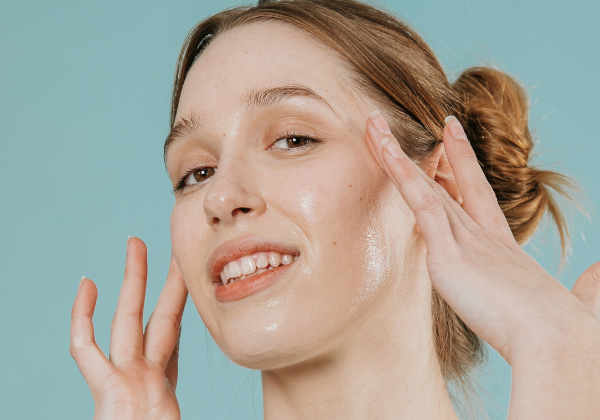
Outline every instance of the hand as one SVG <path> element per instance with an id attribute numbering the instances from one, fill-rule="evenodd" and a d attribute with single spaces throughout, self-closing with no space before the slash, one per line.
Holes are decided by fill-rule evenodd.
<path id="1" fill-rule="evenodd" d="M 395 184 L 415 216 L 426 245 L 428 274 L 436 290 L 472 330 L 500 353 L 513 366 L 513 393 L 518 392 L 511 399 L 511 414 L 515 406 L 518 418 L 589 418 L 600 410 L 600 359 L 598 350 L 600 343 L 600 263 L 593 264 L 579 279 L 570 293 L 521 248 L 515 239 L 459 122 L 453 117 L 448 118 L 444 131 L 443 145 L 462 201 L 462 206 L 443 188 L 405 155 L 380 114 L 371 115 L 367 123 L 369 146 L 381 166 Z"/>
<path id="2" fill-rule="evenodd" d="M 128 240 L 126 265 L 124 279 L 111 329 L 110 360 L 106 357 L 95 341 L 92 319 L 98 292 L 94 282 L 88 279 L 82 279 L 72 310 L 70 351 L 90 389 L 95 403 L 94 420 L 162 419 L 180 419 L 180 411 L 176 396 L 178 349 L 181 320 L 187 296 L 187 290 L 176 263 L 172 257 L 166 283 L 155 308 L 143 333 L 143 312 L 147 275 L 146 246 L 140 239 L 133 237 Z"/>

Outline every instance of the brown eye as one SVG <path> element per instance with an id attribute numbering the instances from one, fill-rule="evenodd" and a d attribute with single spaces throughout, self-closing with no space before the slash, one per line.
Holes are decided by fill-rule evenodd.
<path id="1" fill-rule="evenodd" d="M 288 148 L 300 147 L 309 144 L 310 142 L 309 140 L 305 138 L 295 137 L 290 137 L 286 139 L 287 141 Z"/>
<path id="2" fill-rule="evenodd" d="M 312 139 L 307 137 L 303 137 L 291 135 L 290 136 L 277 140 L 273 146 L 274 149 L 290 149 L 299 148 L 308 145 L 315 141 Z"/>
<path id="3" fill-rule="evenodd" d="M 204 182 L 205 181 L 215 174 L 215 168 L 209 167 L 202 167 L 204 168 L 199 168 L 190 173 L 187 177 L 185 181 L 185 185 L 192 185 Z"/>

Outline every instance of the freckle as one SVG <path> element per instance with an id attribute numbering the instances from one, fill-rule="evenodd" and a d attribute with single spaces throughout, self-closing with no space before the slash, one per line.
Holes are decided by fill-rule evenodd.
<path id="1" fill-rule="evenodd" d="M 360 201 L 362 201 L 362 197 L 360 197 Z"/>
<path id="2" fill-rule="evenodd" d="M 224 137 L 227 135 L 224 133 L 223 136 Z"/>
<path id="3" fill-rule="evenodd" d="M 336 242 L 334 240 L 333 245 L 336 245 Z"/>
<path id="4" fill-rule="evenodd" d="M 350 189 L 352 186 L 350 183 L 349 185 Z"/>

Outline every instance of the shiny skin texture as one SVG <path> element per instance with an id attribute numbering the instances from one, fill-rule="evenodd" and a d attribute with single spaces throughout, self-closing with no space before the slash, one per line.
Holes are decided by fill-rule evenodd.
<path id="1" fill-rule="evenodd" d="M 417 240 L 415 219 L 391 180 L 380 169 L 365 141 L 365 121 L 375 106 L 350 88 L 340 66 L 342 58 L 308 33 L 281 23 L 267 22 L 235 28 L 218 37 L 200 56 L 185 80 L 176 120 L 202 120 L 203 124 L 172 144 L 167 153 L 167 169 L 174 186 L 192 167 L 217 167 L 214 176 L 177 192 L 171 219 L 173 253 L 193 301 L 216 344 L 233 361 L 250 369 L 274 369 L 335 357 L 354 343 L 368 342 L 377 329 L 365 330 L 365 324 L 379 325 L 402 322 L 402 306 L 418 307 L 423 317 L 411 325 L 430 332 L 429 302 L 430 284 L 425 274 L 423 244 Z M 298 248 L 300 255 L 286 275 L 279 278 L 273 285 L 253 295 L 234 302 L 218 302 L 206 263 L 213 249 L 228 241 L 253 236 L 273 238 Z M 331 107 L 306 96 L 294 97 L 266 107 L 247 107 L 243 102 L 248 92 L 285 85 L 305 85 L 327 100 Z M 272 148 L 277 139 L 290 132 L 317 138 L 322 141 L 289 150 Z M 368 345 L 358 351 L 369 351 Z"/>

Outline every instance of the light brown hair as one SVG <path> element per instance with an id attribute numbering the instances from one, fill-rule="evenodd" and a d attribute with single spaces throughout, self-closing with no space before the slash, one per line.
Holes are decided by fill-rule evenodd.
<path id="1" fill-rule="evenodd" d="M 377 103 L 406 154 L 418 164 L 429 157 L 442 138 L 445 116 L 455 115 L 464 127 L 487 179 L 493 188 L 517 242 L 522 243 L 532 235 L 546 210 L 556 223 L 560 236 L 564 259 L 569 237 L 566 221 L 549 187 L 568 197 L 568 189 L 576 186 L 571 179 L 561 174 L 528 166 L 533 144 L 528 125 L 528 102 L 525 90 L 507 74 L 491 68 L 476 67 L 465 70 L 452 85 L 433 52 L 417 33 L 396 17 L 367 4 L 352 0 L 285 0 L 281 1 L 260 1 L 257 6 L 243 6 L 223 11 L 200 22 L 188 35 L 179 58 L 172 99 L 171 122 L 173 126 L 185 77 L 196 59 L 212 40 L 230 29 L 255 22 L 271 20 L 288 23 L 309 32 L 348 60 L 346 71 L 357 90 Z M 433 330 L 437 354 L 445 379 L 464 383 L 470 370 L 485 358 L 483 343 L 462 321 L 442 298 L 432 289 Z"/>

